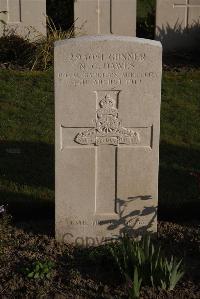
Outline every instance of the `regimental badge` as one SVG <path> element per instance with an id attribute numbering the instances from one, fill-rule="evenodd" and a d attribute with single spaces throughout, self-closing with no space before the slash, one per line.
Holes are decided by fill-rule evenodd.
<path id="1" fill-rule="evenodd" d="M 126 128 L 122 126 L 122 122 L 119 118 L 119 112 L 117 107 L 118 102 L 118 98 L 120 91 L 110 90 L 112 91 L 96 91 L 97 100 L 98 106 L 96 113 L 95 127 L 84 131 L 77 134 L 75 138 L 75 142 L 85 145 L 91 144 L 98 145 L 111 145 L 128 144 L 126 145 L 136 144 L 140 143 L 140 136 L 138 132 L 134 130 Z"/>

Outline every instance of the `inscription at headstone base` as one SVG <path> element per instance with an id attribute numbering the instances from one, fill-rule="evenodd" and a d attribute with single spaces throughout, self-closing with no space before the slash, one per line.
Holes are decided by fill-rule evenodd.
<path id="1" fill-rule="evenodd" d="M 179 50 L 192 48 L 199 45 L 200 25 L 200 0 L 157 0 L 156 15 L 156 30 L 155 34 L 156 40 L 161 41 L 163 46 L 164 50 Z"/>
<path id="2" fill-rule="evenodd" d="M 74 3 L 74 11 L 75 29 L 78 33 L 86 35 L 107 34 L 113 34 L 129 36 L 136 36 L 136 0 L 76 0 Z"/>
<path id="3" fill-rule="evenodd" d="M 24 37 L 28 37 L 29 39 L 33 40 L 37 39 L 39 35 L 46 35 L 46 0 L 0 0 L 0 18 L 3 22 L 0 22 L 0 35 L 13 31 L 16 34 Z"/>
<path id="4" fill-rule="evenodd" d="M 60 241 L 77 245 L 98 245 L 117 238 L 125 233 L 135 237 L 147 231 L 155 232 L 157 224 L 156 218 L 158 195 L 158 167 L 160 112 L 161 84 L 161 65 L 162 49 L 159 42 L 127 37 L 120 37 L 110 36 L 83 37 L 57 42 L 55 46 L 55 98 L 56 120 L 56 238 Z"/>

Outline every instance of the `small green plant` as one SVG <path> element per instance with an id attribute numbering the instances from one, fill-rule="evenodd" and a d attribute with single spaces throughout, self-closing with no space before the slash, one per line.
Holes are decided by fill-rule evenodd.
<path id="1" fill-rule="evenodd" d="M 46 261 L 44 262 L 40 261 L 36 261 L 32 263 L 31 266 L 27 267 L 23 270 L 24 274 L 29 278 L 39 279 L 50 278 L 52 273 L 52 271 L 55 265 L 54 264 L 52 261 Z"/>
<path id="2" fill-rule="evenodd" d="M 142 278 L 139 278 L 138 274 L 138 270 L 136 266 L 134 269 L 134 273 L 133 280 L 130 279 L 129 276 L 126 276 L 127 283 L 128 289 L 129 294 L 130 298 L 138 298 L 140 294 L 140 290 L 142 282 Z"/>
<path id="3" fill-rule="evenodd" d="M 166 290 L 173 290 L 179 280 L 180 280 L 184 273 L 182 269 L 182 260 L 178 261 L 172 256 L 170 262 L 166 257 L 161 254 L 161 250 L 160 246 L 154 246 L 154 245 L 149 235 L 145 235 L 140 241 L 133 240 L 126 236 L 121 240 L 119 245 L 114 245 L 111 249 L 112 254 L 118 265 L 121 273 L 125 279 L 127 284 L 128 291 L 131 298 L 138 298 L 140 292 L 141 286 L 146 286 L 159 287 Z"/>
<path id="4" fill-rule="evenodd" d="M 177 283 L 183 275 L 184 273 L 181 269 L 181 259 L 179 262 L 175 260 L 173 256 L 172 256 L 170 261 L 166 260 L 168 259 L 163 259 L 163 263 L 161 267 L 164 273 L 163 277 L 164 277 L 163 281 L 161 278 L 161 285 L 162 289 L 168 290 L 170 291 L 174 289 Z"/>

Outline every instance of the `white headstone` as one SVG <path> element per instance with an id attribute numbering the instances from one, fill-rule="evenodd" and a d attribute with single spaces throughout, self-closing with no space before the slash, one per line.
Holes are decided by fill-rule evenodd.
<path id="1" fill-rule="evenodd" d="M 0 36 L 6 31 L 4 30 L 9 31 L 13 30 L 17 34 L 21 36 L 25 37 L 29 36 L 30 39 L 37 39 L 41 34 L 45 36 L 46 34 L 46 0 L 0 0 L 0 11 L 6 13 L 0 13 L 0 20 L 3 20 L 3 22 L 0 22 Z"/>
<path id="2" fill-rule="evenodd" d="M 157 0 L 156 15 L 156 40 L 161 41 L 163 46 L 164 50 L 178 50 L 183 49 L 192 48 L 199 44 L 200 26 L 200 0 Z"/>
<path id="3" fill-rule="evenodd" d="M 125 232 L 135 236 L 147 230 L 156 231 L 156 214 L 158 195 L 159 135 L 160 119 L 161 83 L 161 65 L 162 49 L 159 42 L 129 37 L 120 37 L 109 35 L 107 36 L 83 37 L 56 42 L 55 47 L 55 82 L 56 138 L 56 236 L 59 241 L 85 245 L 97 245 L 123 234 Z"/>
<path id="4" fill-rule="evenodd" d="M 130 36 L 136 36 L 136 0 L 76 0 L 74 3 L 74 12 L 75 26 L 77 32 L 83 34 L 89 35 L 106 34 L 110 34 Z"/>

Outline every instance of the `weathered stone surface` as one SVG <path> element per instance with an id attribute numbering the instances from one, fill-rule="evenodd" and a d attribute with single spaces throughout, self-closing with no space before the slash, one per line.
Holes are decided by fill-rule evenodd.
<path id="1" fill-rule="evenodd" d="M 198 45 L 200 41 L 199 37 L 200 33 L 200 0 L 157 0 L 156 17 L 156 40 L 161 41 L 163 46 L 164 50 L 178 50 L 183 49 L 192 48 Z"/>
<path id="2" fill-rule="evenodd" d="M 136 0 L 77 0 L 74 4 L 74 15 L 76 31 L 79 32 L 81 27 L 81 34 L 91 35 L 104 34 L 110 34 L 130 36 L 136 36 Z"/>
<path id="3" fill-rule="evenodd" d="M 0 0 L 0 11 L 6 12 L 0 14 L 0 19 L 4 21 L 0 23 L 0 36 L 5 32 L 13 30 L 17 34 L 24 37 L 28 37 L 33 40 L 37 38 L 41 34 L 46 36 L 46 0 Z"/>
<path id="4" fill-rule="evenodd" d="M 55 98 L 56 120 L 56 236 L 59 241 L 87 245 L 98 245 L 111 238 L 115 238 L 125 232 L 136 236 L 146 230 L 155 231 L 157 226 L 156 217 L 158 194 L 159 137 L 161 86 L 161 65 L 162 49 L 159 42 L 128 37 L 109 36 L 82 37 L 55 43 Z"/>

